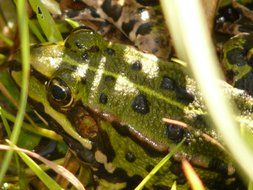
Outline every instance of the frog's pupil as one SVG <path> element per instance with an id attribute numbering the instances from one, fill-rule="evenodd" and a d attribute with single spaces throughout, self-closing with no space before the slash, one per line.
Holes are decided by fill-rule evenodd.
<path id="1" fill-rule="evenodd" d="M 56 85 L 53 85 L 51 88 L 51 93 L 54 99 L 58 101 L 62 101 L 66 99 L 67 95 L 67 93 L 65 89 L 60 86 Z"/>

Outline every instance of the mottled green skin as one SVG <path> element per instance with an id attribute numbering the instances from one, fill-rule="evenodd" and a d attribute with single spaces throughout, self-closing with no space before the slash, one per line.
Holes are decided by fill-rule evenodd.
<path id="1" fill-rule="evenodd" d="M 104 40 L 101 36 L 89 30 L 81 29 L 73 32 L 63 44 L 53 44 L 45 46 L 35 46 L 31 48 L 31 67 L 35 72 L 31 72 L 29 95 L 31 102 L 40 114 L 45 113 L 54 119 L 68 134 L 81 143 L 83 139 L 77 134 L 73 135 L 68 129 L 75 129 L 79 126 L 73 125 L 68 118 L 73 109 L 80 103 L 98 117 L 102 119 L 97 136 L 101 137 L 101 131 L 106 132 L 108 139 L 101 138 L 97 143 L 95 138 L 89 138 L 98 145 L 91 150 L 95 153 L 100 151 L 109 159 L 104 164 L 105 169 L 110 173 L 116 168 L 124 170 L 129 177 L 136 175 L 144 177 L 149 173 L 145 169 L 150 166 L 155 166 L 161 158 L 165 155 L 167 150 L 172 149 L 176 145 L 175 141 L 169 139 L 166 133 L 166 126 L 161 119 L 165 117 L 184 122 L 189 125 L 187 131 L 183 136 L 188 136 L 185 144 L 181 147 L 181 151 L 194 165 L 201 166 L 197 171 L 203 179 L 215 182 L 215 178 L 224 175 L 217 172 L 207 171 L 211 159 L 219 159 L 228 165 L 232 162 L 223 150 L 201 136 L 205 134 L 212 136 L 214 140 L 219 140 L 214 130 L 209 127 L 208 121 L 204 119 L 206 112 L 203 105 L 199 100 L 194 82 L 189 82 L 182 66 L 162 61 L 151 55 L 142 53 L 131 47 L 119 44 L 114 44 Z M 48 82 L 38 81 L 38 73 L 46 79 L 59 78 L 66 83 L 70 90 L 73 100 L 72 104 L 65 107 L 60 107 L 49 102 Z M 147 184 L 150 189 L 152 185 L 161 185 L 170 186 L 179 177 L 170 172 L 171 161 Z M 165 75 L 173 79 L 178 87 L 192 92 L 195 98 L 194 102 L 185 102 L 186 93 L 161 88 L 161 81 Z M 134 111 L 132 105 L 133 101 L 138 94 L 144 94 L 148 102 L 149 111 L 144 114 Z M 238 97 L 243 113 L 246 106 L 252 107 L 252 101 L 232 88 L 225 86 L 226 91 L 237 99 Z M 20 71 L 11 70 L 11 75 L 20 86 Z M 121 129 L 138 131 L 139 138 L 136 142 L 137 134 L 131 132 L 124 136 L 120 133 Z M 142 69 L 138 71 L 132 69 L 132 64 L 139 60 L 142 64 Z M 127 152 L 133 153 L 136 159 L 132 162 L 128 162 L 125 158 Z M 103 104 L 98 100 L 102 92 L 107 95 L 107 103 Z M 109 151 L 99 148 L 110 144 L 115 154 L 111 156 Z M 114 127 L 105 121 L 116 121 L 121 125 Z M 111 81 L 105 81 L 105 76 L 110 76 L 116 79 Z M 37 103 L 43 104 L 43 109 L 37 109 Z M 113 49 L 114 53 L 108 53 L 107 48 Z M 234 168 L 229 165 L 229 170 Z M 251 111 L 246 114 L 252 115 Z M 101 162 L 96 158 L 96 162 Z M 181 160 L 182 156 L 177 158 Z M 96 172 L 99 177 L 99 171 Z"/>
<path id="2" fill-rule="evenodd" d="M 162 90 L 160 88 L 161 80 L 163 75 L 167 75 L 174 79 L 181 86 L 185 86 L 185 76 L 180 67 L 162 62 L 153 56 L 142 57 L 140 61 L 148 67 L 152 72 L 157 64 L 157 73 L 155 77 L 151 79 L 148 79 L 149 73 L 146 74 L 141 71 L 133 71 L 131 68 L 132 64 L 141 56 L 138 52 L 126 46 L 118 44 L 108 45 L 108 42 L 102 40 L 101 36 L 94 34 L 96 39 L 95 43 L 89 38 L 90 44 L 100 46 L 100 51 L 96 53 L 90 53 L 89 69 L 85 77 L 87 82 L 80 91 L 83 103 L 93 109 L 98 109 L 99 111 L 112 114 L 123 123 L 133 126 L 136 130 L 141 131 L 147 137 L 164 143 L 168 141 L 164 133 L 165 128 L 161 121 L 163 117 L 172 118 L 178 120 L 182 120 L 184 104 L 174 100 L 176 99 L 176 95 L 174 91 Z M 74 35 L 69 37 L 66 43 L 71 43 L 71 48 L 66 50 L 65 57 L 65 61 L 73 63 L 74 60 L 77 62 L 73 64 L 79 64 L 83 62 L 80 58 L 85 48 L 79 50 L 75 45 L 76 38 L 80 44 L 86 44 L 85 40 L 88 39 L 87 34 L 77 31 Z M 131 105 L 134 98 L 140 93 L 145 94 L 150 105 L 150 112 L 146 114 L 141 114 L 133 111 Z M 129 82 L 122 81 L 132 89 L 127 89 L 127 87 L 122 87 L 123 90 L 115 90 L 118 81 L 121 76 L 125 76 Z M 93 87 L 94 77 L 99 67 L 103 68 L 103 73 L 99 82 L 95 88 Z M 108 103 L 103 105 L 99 101 L 100 92 L 107 94 L 108 98 Z M 115 55 L 107 55 L 104 51 L 106 47 L 110 47 L 111 49 L 115 49 Z M 111 76 L 115 77 L 115 82 L 105 82 L 105 76 Z M 153 100 L 158 92 L 161 98 L 154 101 Z M 105 58 L 107 60 L 103 63 L 100 61 Z M 157 63 L 156 63 L 150 59 L 157 60 Z M 176 103 L 176 106 L 171 105 Z M 145 129 L 150 128 L 150 130 Z"/>
<path id="3" fill-rule="evenodd" d="M 160 155 L 152 156 L 144 149 L 139 144 L 135 142 L 130 138 L 126 136 L 122 136 L 118 134 L 116 130 L 112 127 L 111 127 L 109 123 L 104 123 L 100 126 L 110 135 L 110 141 L 115 151 L 116 155 L 112 163 L 119 168 L 124 169 L 129 177 L 135 178 L 136 175 L 143 177 L 143 178 L 148 175 L 150 171 L 164 156 Z M 177 180 L 178 188 L 179 189 L 189 188 L 187 184 L 181 183 L 178 181 L 185 181 L 182 173 L 181 173 L 181 166 L 180 162 L 174 162 L 168 161 L 158 172 L 156 175 L 151 178 L 148 182 L 146 186 L 150 189 L 155 185 L 166 186 L 170 187 Z M 218 179 L 222 179 L 224 176 L 220 173 L 197 167 L 195 170 L 201 177 L 204 182 L 208 181 L 213 183 L 212 184 L 216 183 Z M 126 158 L 126 152 L 130 152 L 134 154 L 136 158 L 134 162 L 128 162 Z M 173 170 L 180 172 L 176 174 L 171 172 Z M 202 158 L 203 160 L 208 159 L 204 155 Z M 210 151 L 205 151 L 202 146 L 202 152 L 208 152 Z M 138 185 L 134 184 L 134 187 Z M 132 187 L 127 189 L 133 189 Z M 205 183 L 209 186 L 210 184 Z M 225 178 L 224 181 L 225 184 Z"/>
<path id="4" fill-rule="evenodd" d="M 252 53 L 249 51 L 249 45 L 248 40 L 253 36 L 246 34 L 242 34 L 234 37 L 229 40 L 224 44 L 223 51 L 223 64 L 224 66 L 226 71 L 227 71 L 231 70 L 236 73 L 233 79 L 233 84 L 244 76 L 252 70 L 251 66 L 247 63 L 248 59 L 250 58 Z M 236 52 L 233 52 L 234 57 L 229 56 L 229 52 L 234 50 L 237 49 L 238 51 L 236 55 Z M 239 64 L 241 63 L 239 62 L 244 62 L 248 64 Z M 241 55 L 240 53 L 239 55 L 240 51 L 241 49 Z"/>
<path id="5" fill-rule="evenodd" d="M 252 96 L 253 94 L 253 87 L 252 83 L 253 79 L 252 64 L 253 59 L 252 55 L 253 51 L 252 47 L 253 41 L 253 35 L 251 34 L 243 33 L 241 34 L 236 36 L 227 41 L 224 45 L 223 50 L 223 54 L 222 61 L 226 76 L 228 82 L 230 83 L 237 88 L 245 90 L 248 93 Z"/>

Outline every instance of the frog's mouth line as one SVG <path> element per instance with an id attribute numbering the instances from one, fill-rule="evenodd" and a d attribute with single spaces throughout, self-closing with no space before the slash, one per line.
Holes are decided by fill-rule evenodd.
<path id="1" fill-rule="evenodd" d="M 138 176 L 138 180 L 136 180 L 136 176 L 131 176 L 133 177 L 128 176 L 124 170 L 124 169 L 120 168 L 116 168 L 112 173 L 107 171 L 105 167 L 100 163 L 96 161 L 94 152 L 95 152 L 96 147 L 94 146 L 92 150 L 89 150 L 82 146 L 82 144 L 78 141 L 73 138 L 68 134 L 67 134 L 57 121 L 56 121 L 49 115 L 44 112 L 44 106 L 40 103 L 30 98 L 28 98 L 29 103 L 36 109 L 37 114 L 47 121 L 51 129 L 56 132 L 63 137 L 64 140 L 68 145 L 73 153 L 86 164 L 90 165 L 94 168 L 98 168 L 98 170 L 95 170 L 95 175 L 112 182 L 116 181 L 121 183 L 126 181 L 124 180 L 127 180 L 126 185 L 130 187 L 135 187 L 142 180 L 141 176 Z M 118 178 L 120 179 L 115 179 Z"/>
<path id="2" fill-rule="evenodd" d="M 83 161 L 88 164 L 90 164 L 94 167 L 98 167 L 99 165 L 98 161 L 97 163 L 94 156 L 94 150 L 90 150 L 85 148 L 81 143 L 73 138 L 63 130 L 63 129 L 57 121 L 53 119 L 50 115 L 46 114 L 43 110 L 44 110 L 44 106 L 40 103 L 39 103 L 34 100 L 30 98 L 28 98 L 29 103 L 33 106 L 32 107 L 36 109 L 37 114 L 43 118 L 48 122 L 48 126 L 54 131 L 56 131 L 59 135 L 63 137 L 64 141 L 67 143 L 71 150 L 74 150 L 74 152 L 77 156 L 79 158 Z"/>

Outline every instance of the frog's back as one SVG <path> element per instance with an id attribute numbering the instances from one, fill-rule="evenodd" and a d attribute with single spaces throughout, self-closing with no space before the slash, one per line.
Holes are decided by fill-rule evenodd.
<path id="1" fill-rule="evenodd" d="M 82 29 L 73 32 L 65 42 L 64 46 L 48 46 L 44 54 L 47 58 L 40 59 L 36 53 L 42 50 L 36 46 L 32 51 L 32 66 L 34 71 L 38 69 L 32 75 L 30 84 L 40 86 L 40 94 L 30 87 L 29 96 L 44 106 L 44 110 L 38 110 L 46 113 L 48 118 L 52 116 L 52 121 L 65 126 L 60 126 L 70 135 L 68 128 L 78 129 L 77 124 L 83 123 L 83 112 L 87 111 L 93 116 L 102 118 L 98 129 L 92 129 L 92 134 L 86 136 L 92 143 L 92 147 L 88 151 L 86 146 L 74 151 L 90 157 L 84 160 L 92 164 L 95 163 L 94 167 L 100 166 L 96 172 L 97 176 L 102 177 L 109 175 L 113 177 L 123 177 L 130 184 L 137 185 L 132 180 L 138 175 L 138 182 L 147 175 L 151 168 L 184 138 L 186 138 L 185 142 L 181 147 L 181 151 L 174 155 L 174 160 L 180 161 L 184 158 L 188 158 L 195 165 L 206 168 L 198 170 L 203 178 L 212 179 L 219 177 L 220 169 L 227 173 L 230 161 L 223 151 L 214 143 L 205 139 L 203 133 L 211 131 L 207 127 L 207 123 L 198 116 L 205 116 L 196 112 L 192 120 L 187 117 L 186 111 L 195 100 L 194 96 L 188 92 L 186 75 L 182 66 L 162 61 L 152 55 L 142 53 L 128 46 L 110 43 L 94 32 L 89 30 Z M 182 177 L 181 170 L 177 173 L 179 166 L 173 169 L 174 162 L 169 161 L 166 167 L 160 171 L 159 175 L 152 179 L 149 186 L 172 184 L 173 181 Z M 162 121 L 164 117 L 177 121 L 193 124 L 185 127 L 178 124 L 167 124 Z M 73 147 L 82 147 L 80 137 L 71 134 L 76 141 L 74 146 L 71 141 L 65 140 Z M 205 169 L 213 169 L 218 172 L 205 171 Z M 56 92 L 64 92 L 62 97 Z M 39 81 L 42 77 L 45 83 Z M 51 60 L 51 64 L 48 64 L 47 60 Z M 225 165 L 226 169 L 219 167 Z M 64 101 L 60 101 L 63 97 Z"/>

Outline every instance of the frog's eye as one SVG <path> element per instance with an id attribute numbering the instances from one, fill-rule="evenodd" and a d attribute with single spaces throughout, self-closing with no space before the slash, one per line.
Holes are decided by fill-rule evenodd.
<path id="1" fill-rule="evenodd" d="M 53 79 L 49 81 L 47 88 L 48 95 L 48 99 L 51 105 L 52 104 L 54 105 L 52 106 L 63 107 L 67 107 L 71 104 L 73 100 L 71 95 L 71 91 L 65 82 L 59 78 L 53 78 Z"/>

